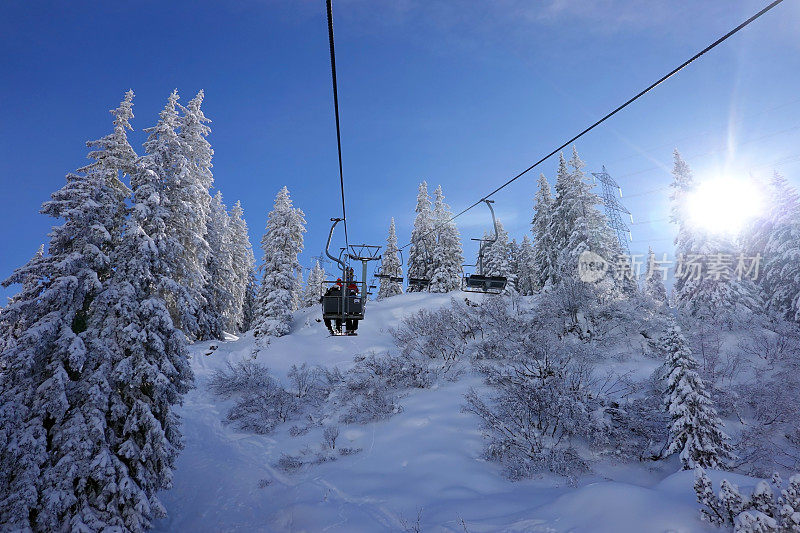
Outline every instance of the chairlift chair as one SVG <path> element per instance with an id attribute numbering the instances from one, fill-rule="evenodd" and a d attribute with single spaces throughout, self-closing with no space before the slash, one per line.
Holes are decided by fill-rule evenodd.
<path id="1" fill-rule="evenodd" d="M 355 335 L 360 321 L 364 319 L 366 299 L 369 293 L 366 280 L 367 276 L 367 262 L 380 259 L 379 251 L 381 246 L 361 245 L 350 245 L 350 250 L 341 249 L 338 257 L 334 257 L 329 250 L 330 244 L 335 227 L 342 219 L 332 218 L 333 224 L 331 228 L 326 246 L 326 255 L 340 266 L 342 272 L 340 280 L 322 282 L 333 289 L 338 283 L 340 287 L 338 291 L 326 290 L 322 298 L 322 313 L 324 321 L 334 335 Z M 349 270 L 348 266 L 349 260 L 362 261 L 362 277 L 360 281 L 353 277 L 348 276 Z M 349 287 L 353 284 L 361 287 L 352 292 Z M 343 332 L 342 326 L 346 328 Z"/>
<path id="2" fill-rule="evenodd" d="M 498 229 L 495 214 L 492 205 L 494 202 L 485 198 L 482 200 L 490 209 L 494 230 L 494 238 L 490 239 L 471 239 L 479 242 L 479 246 L 478 261 L 476 265 L 464 265 L 469 266 L 477 267 L 477 273 L 463 276 L 462 287 L 462 291 L 490 294 L 497 294 L 501 293 L 505 290 L 507 283 L 507 278 L 503 276 L 488 275 L 484 273 L 483 264 L 483 257 L 485 247 L 495 242 L 498 238 Z"/>

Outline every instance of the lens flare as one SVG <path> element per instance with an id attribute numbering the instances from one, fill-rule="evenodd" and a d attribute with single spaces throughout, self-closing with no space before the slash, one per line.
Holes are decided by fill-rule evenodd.
<path id="1" fill-rule="evenodd" d="M 713 233 L 735 235 L 739 233 L 749 221 L 755 218 L 763 211 L 763 197 L 761 191 L 751 181 L 734 179 L 716 179 L 701 183 L 690 195 L 687 200 L 687 210 L 691 223 L 698 228 Z"/>

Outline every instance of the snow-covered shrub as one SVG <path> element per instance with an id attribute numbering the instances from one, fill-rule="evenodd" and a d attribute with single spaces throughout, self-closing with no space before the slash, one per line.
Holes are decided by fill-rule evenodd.
<path id="1" fill-rule="evenodd" d="M 288 473 L 296 472 L 298 470 L 305 464 L 300 457 L 295 456 L 282 453 L 275 466 L 281 470 Z"/>
<path id="2" fill-rule="evenodd" d="M 473 389 L 467 393 L 464 410 L 479 416 L 489 441 L 487 456 L 502 463 L 511 478 L 526 477 L 537 471 L 547 470 L 566 475 L 585 470 L 588 466 L 573 446 L 574 437 L 587 438 L 591 435 L 593 422 L 591 414 L 598 405 L 590 390 L 592 367 L 582 346 L 566 342 L 549 333 L 533 331 L 529 334 L 534 340 L 521 349 L 517 343 L 510 343 L 508 355 L 501 361 L 484 364 L 479 367 L 487 382 L 495 391 L 485 400 Z"/>
<path id="3" fill-rule="evenodd" d="M 389 330 L 402 354 L 407 355 L 415 354 L 432 359 L 437 359 L 442 362 L 444 367 L 449 367 L 455 362 L 463 358 L 468 348 L 467 340 L 474 338 L 475 334 L 474 322 L 467 311 L 468 307 L 452 298 L 450 306 L 446 306 L 436 310 L 421 309 L 404 319 L 398 327 Z"/>
<path id="4" fill-rule="evenodd" d="M 357 367 L 346 374 L 344 384 L 338 389 L 338 402 L 344 407 L 344 411 L 339 418 L 339 422 L 347 424 L 357 423 L 362 424 L 385 419 L 402 411 L 402 407 L 396 403 L 396 397 L 392 390 L 387 387 L 384 381 L 363 367 Z"/>
<path id="5" fill-rule="evenodd" d="M 274 386 L 274 380 L 270 374 L 269 369 L 252 360 L 243 360 L 234 365 L 230 363 L 223 369 L 216 370 L 211 377 L 209 386 L 214 394 L 225 399 L 229 398 L 236 394 L 251 392 L 263 388 Z"/>
<path id="6" fill-rule="evenodd" d="M 703 520 L 715 525 L 731 527 L 738 533 L 795 533 L 800 531 L 800 475 L 794 474 L 784 490 L 779 474 L 774 474 L 770 482 L 763 480 L 758 482 L 751 495 L 742 495 L 737 487 L 726 479 L 722 480 L 719 493 L 715 495 L 711 480 L 702 468 L 696 468 L 694 488 L 701 507 L 700 513 Z M 780 496 L 776 498 L 775 491 L 780 491 Z"/>
<path id="7" fill-rule="evenodd" d="M 251 360 L 245 360 L 234 365 L 228 364 L 227 368 L 214 372 L 209 385 L 213 393 L 225 399 L 235 397 L 235 403 L 229 410 L 226 417 L 227 421 L 233 423 L 241 430 L 262 434 L 270 433 L 275 427 L 301 412 L 301 403 L 297 397 L 284 390 L 270 374 L 267 368 Z"/>
<path id="8" fill-rule="evenodd" d="M 332 450 L 335 449 L 336 441 L 339 435 L 339 428 L 336 426 L 327 426 L 323 431 L 323 441 L 325 445 Z"/>

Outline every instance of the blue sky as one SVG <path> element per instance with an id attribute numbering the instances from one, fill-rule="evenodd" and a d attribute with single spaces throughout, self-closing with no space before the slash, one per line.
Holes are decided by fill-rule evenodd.
<path id="1" fill-rule="evenodd" d="M 337 0 L 334 4 L 346 191 L 351 241 L 384 244 L 390 216 L 396 217 L 401 245 L 409 239 L 418 181 L 441 185 L 454 211 L 467 206 L 759 9 L 766 1 L 656 1 L 499 0 L 494 2 Z M 47 2 L 10 0 L 0 6 L 0 190 L 0 278 L 25 262 L 46 239 L 52 220 L 38 213 L 39 205 L 64 183 L 64 175 L 85 163 L 85 143 L 110 131 L 110 114 L 128 87 L 136 92 L 131 143 L 138 150 L 170 91 L 177 87 L 185 103 L 201 88 L 206 92 L 204 111 L 211 120 L 215 180 L 229 206 L 240 198 L 257 248 L 275 193 L 285 184 L 309 221 L 304 265 L 323 248 L 331 217 L 339 214 L 338 181 L 324 1 L 138 2 Z M 579 142 L 577 147 L 590 172 L 604 165 L 621 185 L 634 218 L 632 251 L 671 252 L 673 230 L 665 220 L 672 149 L 678 147 L 700 177 L 770 175 L 775 168 L 797 183 L 800 176 L 800 58 L 800 2 L 789 0 Z M 498 215 L 517 239 L 528 231 L 538 170 L 495 196 Z M 481 234 L 489 215 L 477 209 L 458 220 L 468 257 L 474 255 L 469 237 Z M 547 161 L 540 169 L 553 181 L 555 161 Z"/>

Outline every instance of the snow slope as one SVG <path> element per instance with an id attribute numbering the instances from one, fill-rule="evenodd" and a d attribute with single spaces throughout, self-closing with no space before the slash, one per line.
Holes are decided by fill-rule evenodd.
<path id="1" fill-rule="evenodd" d="M 173 488 L 161 495 L 170 516 L 156 523 L 156 531 L 413 531 L 418 522 L 421 531 L 537 531 L 680 532 L 717 530 L 700 521 L 692 487 L 692 472 L 673 473 L 678 465 L 602 465 L 595 476 L 582 480 L 578 488 L 567 486 L 563 478 L 546 476 L 534 480 L 511 482 L 503 478 L 497 466 L 480 458 L 484 443 L 474 416 L 460 411 L 466 389 L 480 385 L 479 377 L 466 375 L 459 381 L 424 390 L 415 390 L 399 400 L 404 411 L 387 420 L 366 425 L 341 425 L 338 445 L 364 449 L 359 453 L 288 474 L 272 467 L 282 453 L 294 453 L 305 446 L 318 447 L 322 439 L 320 428 L 298 437 L 290 437 L 286 423 L 269 436 L 246 434 L 222 423 L 228 404 L 215 399 L 206 386 L 211 372 L 229 362 L 251 357 L 256 346 L 250 335 L 237 340 L 197 343 L 191 349 L 197 387 L 187 395 L 181 410 L 186 446 L 179 458 Z M 282 380 L 291 364 L 338 366 L 343 369 L 352 364 L 354 354 L 392 350 L 393 342 L 386 329 L 403 316 L 421 307 L 433 308 L 449 302 L 451 295 L 416 294 L 401 295 L 381 302 L 371 302 L 358 337 L 329 337 L 314 308 L 296 312 L 291 334 L 274 340 L 254 355 Z M 735 479 L 747 487 L 749 478 Z"/>

